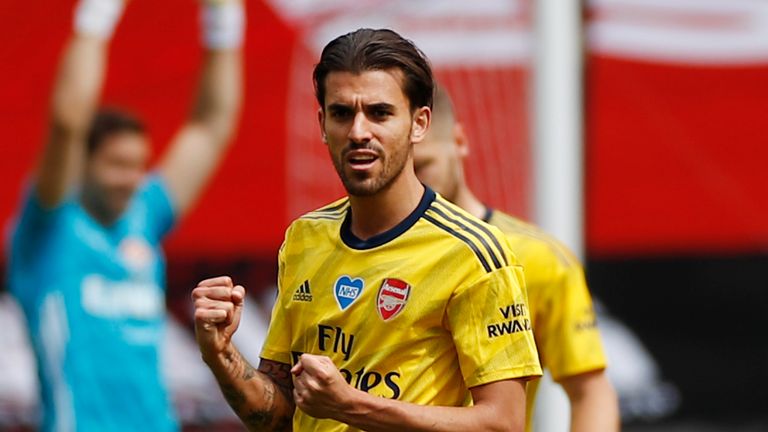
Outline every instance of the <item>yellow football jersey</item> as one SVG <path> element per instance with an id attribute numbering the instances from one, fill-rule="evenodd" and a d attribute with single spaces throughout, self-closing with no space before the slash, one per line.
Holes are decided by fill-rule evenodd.
<path id="1" fill-rule="evenodd" d="M 289 228 L 279 254 L 279 293 L 261 357 L 293 365 L 302 352 L 329 356 L 350 384 L 370 394 L 423 405 L 462 406 L 471 403 L 470 387 L 501 380 L 539 376 L 541 372 L 531 327 L 521 270 L 502 233 L 426 189 L 420 204 L 411 215 L 391 230 L 364 241 L 351 234 L 349 203 L 346 198 L 297 219 Z M 294 419 L 294 430 L 352 431 L 356 429 L 334 421 L 314 419 L 297 409 Z"/>
<path id="2" fill-rule="evenodd" d="M 555 381 L 571 376 L 606 368 L 606 362 L 589 291 L 587 287 L 582 267 L 574 255 L 560 242 L 537 227 L 498 211 L 490 211 L 484 219 L 506 234 L 512 249 L 523 266 L 534 332 L 542 367 L 549 370 Z M 527 383 L 527 419 L 531 418 L 536 391 L 539 379 Z"/>

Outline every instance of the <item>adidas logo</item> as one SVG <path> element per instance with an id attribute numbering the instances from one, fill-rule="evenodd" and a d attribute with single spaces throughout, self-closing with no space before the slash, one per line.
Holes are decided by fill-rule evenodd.
<path id="1" fill-rule="evenodd" d="M 297 301 L 310 302 L 312 301 L 312 295 L 310 289 L 309 281 L 305 280 L 303 284 L 298 287 L 293 296 L 293 301 Z"/>

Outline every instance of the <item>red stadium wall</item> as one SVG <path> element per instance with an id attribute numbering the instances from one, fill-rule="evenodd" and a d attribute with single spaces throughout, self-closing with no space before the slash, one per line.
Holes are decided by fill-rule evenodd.
<path id="1" fill-rule="evenodd" d="M 706 68 L 643 63 L 594 55 L 590 57 L 587 136 L 588 147 L 588 243 L 594 253 L 680 251 L 687 252 L 727 250 L 757 251 L 768 246 L 768 176 L 765 165 L 768 160 L 768 139 L 765 133 L 765 116 L 768 109 L 768 88 L 765 84 L 768 67 Z"/>
<path id="2" fill-rule="evenodd" d="M 768 6 L 759 2 L 681 2 L 618 0 L 595 0 L 590 11 L 586 82 L 587 202 L 587 245 L 593 255 L 762 252 L 768 247 L 768 176 L 765 167 L 768 156 L 768 139 L 765 129 L 768 106 L 768 33 L 764 24 L 768 18 Z"/>

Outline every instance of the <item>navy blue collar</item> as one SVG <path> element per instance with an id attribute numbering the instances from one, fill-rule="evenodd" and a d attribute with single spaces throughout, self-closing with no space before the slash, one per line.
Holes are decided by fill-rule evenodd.
<path id="1" fill-rule="evenodd" d="M 430 188 L 425 186 L 425 191 L 417 207 L 403 220 L 391 229 L 365 240 L 360 239 L 351 232 L 351 207 L 348 209 L 340 231 L 342 241 L 349 247 L 353 249 L 363 250 L 370 249 L 380 246 L 398 237 L 414 225 L 422 216 L 431 205 L 436 196 L 435 192 Z"/>

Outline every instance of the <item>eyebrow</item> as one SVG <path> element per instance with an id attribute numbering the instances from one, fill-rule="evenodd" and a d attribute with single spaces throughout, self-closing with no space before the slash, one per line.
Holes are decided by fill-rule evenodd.
<path id="1" fill-rule="evenodd" d="M 384 102 L 378 102 L 370 104 L 364 106 L 364 110 L 383 110 L 394 111 L 396 107 L 392 104 Z M 336 102 L 328 105 L 328 110 L 338 111 L 339 110 L 352 110 L 354 109 L 352 105 Z"/>
<path id="2" fill-rule="evenodd" d="M 371 110 L 380 110 L 393 111 L 395 110 L 395 106 L 391 104 L 384 102 L 380 102 L 378 103 L 374 103 L 366 106 L 366 109 Z"/>
<path id="3" fill-rule="evenodd" d="M 353 106 L 341 103 L 333 103 L 328 106 L 328 110 L 336 111 L 343 110 L 351 110 Z"/>

